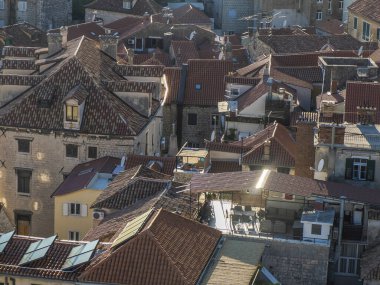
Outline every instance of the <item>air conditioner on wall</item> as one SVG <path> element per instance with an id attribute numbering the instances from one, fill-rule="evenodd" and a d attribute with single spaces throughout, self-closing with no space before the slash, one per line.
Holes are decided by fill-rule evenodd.
<path id="1" fill-rule="evenodd" d="M 96 220 L 103 220 L 104 218 L 104 212 L 100 211 L 94 211 L 92 217 L 93 215 L 93 219 Z"/>

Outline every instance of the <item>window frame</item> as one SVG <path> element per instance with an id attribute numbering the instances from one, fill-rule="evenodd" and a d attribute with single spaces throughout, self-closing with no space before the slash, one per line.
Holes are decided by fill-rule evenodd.
<path id="1" fill-rule="evenodd" d="M 16 169 L 17 183 L 17 194 L 24 195 L 30 195 L 31 193 L 31 184 L 32 174 L 32 170 L 28 169 Z"/>
<path id="2" fill-rule="evenodd" d="M 18 0 L 17 6 L 18 10 L 18 11 L 22 12 L 26 12 L 27 10 L 27 1 L 25 0 Z"/>
<path id="3" fill-rule="evenodd" d="M 68 203 L 68 216 L 81 216 L 81 204 L 79 203 Z"/>
<path id="4" fill-rule="evenodd" d="M 5 0 L 0 0 L 0 10 L 4 10 L 5 8 Z"/>
<path id="5" fill-rule="evenodd" d="M 323 19 L 323 11 L 321 10 L 317 10 L 316 15 L 316 20 L 318 21 L 322 21 Z"/>
<path id="6" fill-rule="evenodd" d="M 214 128 L 218 128 L 220 125 L 220 114 L 213 113 L 212 115 L 211 113 L 211 127 Z M 215 118 L 217 119 L 214 119 Z"/>
<path id="7" fill-rule="evenodd" d="M 132 9 L 132 2 L 127 0 L 123 0 L 123 9 L 127 9 L 128 10 Z"/>
<path id="8" fill-rule="evenodd" d="M 195 86 L 195 90 L 197 91 L 201 91 L 202 87 L 201 83 L 196 83 Z"/>
<path id="9" fill-rule="evenodd" d="M 30 148 L 31 140 L 29 139 L 23 139 L 19 138 L 21 139 L 17 139 L 18 147 L 18 152 L 21 153 L 30 153 Z M 25 144 L 25 145 L 22 144 L 26 143 Z M 25 149 L 22 148 L 25 147 Z"/>
<path id="10" fill-rule="evenodd" d="M 65 116 L 66 116 L 65 120 L 68 122 L 79 122 L 79 107 L 78 105 L 66 104 L 65 111 Z M 76 110 L 76 117 L 74 117 L 74 110 Z M 71 114 L 69 117 L 69 113 Z"/>
<path id="11" fill-rule="evenodd" d="M 88 158 L 91 159 L 97 159 L 98 157 L 98 151 L 96 146 L 88 146 L 87 155 Z M 95 156 L 91 155 L 95 153 Z"/>
<path id="12" fill-rule="evenodd" d="M 67 144 L 65 145 L 66 151 L 66 158 L 78 158 L 79 150 L 79 146 L 75 144 Z M 73 153 L 73 151 L 70 151 L 70 147 L 76 147 L 75 148 L 76 149 Z M 72 149 L 73 150 L 74 148 Z"/>
<path id="13" fill-rule="evenodd" d="M 378 27 L 376 31 L 376 36 L 378 41 L 380 41 L 380 27 Z"/>
<path id="14" fill-rule="evenodd" d="M 197 114 L 198 113 L 188 113 L 187 116 L 187 122 L 188 126 L 197 126 L 198 121 Z"/>
<path id="15" fill-rule="evenodd" d="M 356 17 L 354 17 L 353 24 L 353 29 L 356 30 L 358 29 L 358 18 Z"/>
<path id="16" fill-rule="evenodd" d="M 76 231 L 69 231 L 68 238 L 68 240 L 75 241 L 79 241 L 80 239 L 80 232 Z M 73 236 L 74 238 L 74 239 L 72 238 Z"/>
<path id="17" fill-rule="evenodd" d="M 312 223 L 311 226 L 311 234 L 314 235 L 318 235 L 318 236 L 322 235 L 322 226 L 323 225 L 319 224 Z M 317 228 L 317 229 L 315 228 L 316 226 Z"/>
<path id="18" fill-rule="evenodd" d="M 369 41 L 371 36 L 371 24 L 365 21 L 363 21 L 362 26 L 362 40 Z"/>
<path id="19" fill-rule="evenodd" d="M 353 158 L 353 165 L 352 169 L 353 169 L 352 179 L 355 180 L 363 181 L 367 180 L 367 173 L 368 167 L 367 169 L 368 163 L 368 159 L 357 158 Z"/>

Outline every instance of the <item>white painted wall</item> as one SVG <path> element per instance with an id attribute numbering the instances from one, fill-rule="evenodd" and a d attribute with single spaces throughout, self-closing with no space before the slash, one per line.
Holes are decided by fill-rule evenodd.
<path id="1" fill-rule="evenodd" d="M 303 224 L 303 238 L 305 239 L 309 238 L 314 239 L 321 239 L 328 240 L 329 238 L 329 237 L 331 226 L 330 224 L 319 224 L 322 225 L 321 234 L 322 235 L 316 235 L 311 233 L 312 223 L 308 222 L 302 222 Z M 315 224 L 317 224 L 316 222 Z"/>

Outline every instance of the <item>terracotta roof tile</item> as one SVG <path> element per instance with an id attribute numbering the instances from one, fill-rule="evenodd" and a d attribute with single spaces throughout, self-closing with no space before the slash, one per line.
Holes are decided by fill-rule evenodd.
<path id="1" fill-rule="evenodd" d="M 107 156 L 101 158 L 84 163 L 78 165 L 71 171 L 69 175 L 59 186 L 51 196 L 56 196 L 65 195 L 81 189 L 86 188 L 96 174 L 101 173 L 107 173 L 111 174 L 115 168 L 120 162 L 121 159 Z"/>
<path id="2" fill-rule="evenodd" d="M 25 47 L 47 47 L 47 37 L 45 32 L 30 24 L 23 22 L 25 23 L 20 23 L 12 25 L 6 26 L 0 28 L 0 47 L 5 46 L 5 40 L 10 38 L 12 46 Z"/>
<path id="3" fill-rule="evenodd" d="M 137 201 L 156 194 L 170 187 L 170 176 L 163 174 L 142 166 L 138 166 L 120 173 L 102 192 L 91 206 L 92 208 L 122 209 L 137 202 Z"/>
<path id="4" fill-rule="evenodd" d="M 235 71 L 241 76 L 244 76 L 251 75 L 256 73 L 268 63 L 269 63 L 271 59 L 270 57 L 267 57 L 259 61 L 257 61 L 251 64 L 241 68 Z"/>
<path id="5" fill-rule="evenodd" d="M 345 119 L 348 122 L 353 123 L 357 123 L 357 106 L 366 107 L 375 107 L 380 111 L 380 84 L 371 82 L 352 82 L 348 81 L 346 85 L 346 93 L 345 110 L 346 114 Z M 377 110 L 375 117 L 375 124 L 380 124 L 380 112 Z"/>
<path id="6" fill-rule="evenodd" d="M 147 54 L 135 54 L 133 58 L 133 64 L 140 65 L 155 65 L 166 66 L 170 66 L 172 65 L 171 60 L 169 54 L 160 51 L 160 52 L 151 53 Z"/>
<path id="7" fill-rule="evenodd" d="M 186 62 L 190 59 L 200 59 L 195 42 L 187 40 L 188 41 L 172 41 L 171 44 L 171 49 L 173 50 L 176 61 L 176 65 L 181 67 L 183 63 L 188 63 Z"/>
<path id="8" fill-rule="evenodd" d="M 316 21 L 315 27 L 320 30 L 327 33 L 336 35 L 345 34 L 343 22 L 337 19 L 335 19 L 331 18 L 333 19 L 329 19 L 322 21 Z"/>
<path id="9" fill-rule="evenodd" d="M 40 238 L 36 238 L 20 236 L 14 236 L 6 247 L 4 252 L 0 256 L 0 274 L 5 275 L 20 276 L 34 278 L 34 277 L 41 278 L 71 281 L 75 281 L 77 276 L 82 273 L 85 267 L 80 267 L 74 271 L 63 271 L 61 269 L 72 248 L 80 244 L 77 242 L 59 241 L 57 240 L 52 244 L 45 257 L 32 262 L 24 266 L 17 266 L 31 243 L 41 240 Z"/>
<path id="10" fill-rule="evenodd" d="M 207 25 L 211 25 L 211 21 L 209 17 L 203 12 L 190 4 L 186 4 L 170 11 L 173 17 L 169 20 L 171 24 L 186 24 Z M 152 15 L 152 22 L 158 22 L 167 23 L 168 18 L 164 16 L 164 12 L 158 14 Z"/>
<path id="11" fill-rule="evenodd" d="M 67 38 L 68 41 L 84 36 L 91 39 L 96 40 L 98 40 L 98 36 L 101 35 L 105 35 L 106 33 L 105 29 L 99 25 L 95 22 L 85 22 L 87 23 L 83 23 L 75 25 L 67 26 L 68 31 Z M 54 29 L 49 31 L 49 32 L 54 33 L 59 33 L 61 29 Z"/>
<path id="12" fill-rule="evenodd" d="M 181 68 L 166 68 L 165 71 L 164 71 L 168 87 L 167 94 L 167 96 L 165 100 L 165 105 L 176 103 L 179 92 L 180 82 L 181 72 Z"/>
<path id="13" fill-rule="evenodd" d="M 263 78 L 255 77 L 249 77 L 232 75 L 228 75 L 226 76 L 225 77 L 225 82 L 228 83 L 233 83 L 237 84 L 246 85 L 256 86 L 262 79 Z"/>
<path id="14" fill-rule="evenodd" d="M 379 4 L 377 0 L 358 0 L 354 2 L 347 8 L 351 11 L 351 12 L 357 15 L 361 16 L 365 19 L 369 19 L 374 21 L 378 23 L 380 23 L 380 8 Z"/>
<path id="15" fill-rule="evenodd" d="M 219 101 L 223 101 L 225 93 L 224 77 L 232 71 L 232 61 L 216 60 L 196 60 L 190 59 L 188 62 L 188 74 L 186 82 L 186 86 L 184 104 L 187 105 L 210 106 L 216 106 Z M 201 90 L 196 90 L 198 86 Z"/>
<path id="16" fill-rule="evenodd" d="M 169 285 L 192 284 L 196 283 L 209 260 L 221 236 L 220 232 L 216 230 L 187 219 L 175 214 L 161 210 L 150 216 L 146 222 L 146 226 L 135 236 L 115 250 L 104 255 L 103 258 L 92 264 L 79 278 L 80 281 L 85 282 L 117 283 L 122 284 L 165 284 Z"/>
<path id="17" fill-rule="evenodd" d="M 138 155 L 130 154 L 129 156 L 128 154 L 125 164 L 125 169 L 127 170 L 135 167 L 141 165 L 148 167 L 151 162 L 156 162 L 162 166 L 159 172 L 163 173 L 167 175 L 172 176 L 174 170 L 176 166 L 176 161 L 175 157 L 162 157 L 154 156 Z"/>
<path id="18" fill-rule="evenodd" d="M 160 12 L 162 8 L 158 3 L 153 0 L 137 0 L 133 7 L 130 9 L 123 9 L 123 0 L 96 0 L 91 3 L 85 6 L 85 8 L 115 12 L 127 14 L 139 15 L 142 16 L 146 12 L 151 15 Z"/>

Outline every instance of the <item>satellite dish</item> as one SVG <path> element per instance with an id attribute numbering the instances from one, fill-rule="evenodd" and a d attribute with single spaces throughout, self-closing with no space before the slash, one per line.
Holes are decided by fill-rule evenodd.
<path id="1" fill-rule="evenodd" d="M 320 161 L 318 163 L 318 167 L 317 168 L 318 172 L 321 172 L 324 166 L 324 159 L 320 159 Z"/>
<path id="2" fill-rule="evenodd" d="M 213 130 L 211 134 L 211 141 L 212 143 L 215 139 L 215 130 Z"/>
<path id="3" fill-rule="evenodd" d="M 363 52 L 363 46 L 361 46 L 358 51 L 358 56 L 361 56 Z"/>

